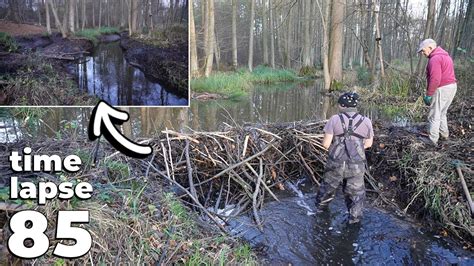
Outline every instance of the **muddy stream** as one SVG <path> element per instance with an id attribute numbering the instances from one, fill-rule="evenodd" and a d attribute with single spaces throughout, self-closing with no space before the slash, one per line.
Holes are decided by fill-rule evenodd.
<path id="1" fill-rule="evenodd" d="M 235 218 L 230 221 L 230 230 L 235 234 L 250 242 L 253 246 L 262 251 L 263 257 L 270 264 L 312 265 L 325 263 L 332 264 L 385 264 L 390 265 L 409 264 L 451 264 L 474 265 L 474 255 L 438 235 L 425 226 L 409 219 L 403 219 L 391 213 L 370 205 L 371 200 L 367 198 L 364 218 L 359 225 L 348 226 L 346 208 L 340 191 L 327 212 L 315 213 L 314 203 L 315 187 L 303 179 L 297 182 L 285 184 L 286 189 L 277 195 L 282 202 L 267 201 L 260 215 L 264 222 L 264 229 L 261 233 L 255 226 L 252 218 L 244 215 Z M 337 112 L 334 100 L 320 93 L 321 81 L 311 84 L 280 84 L 270 87 L 257 87 L 247 96 L 237 101 L 222 100 L 205 102 L 196 101 L 192 103 L 190 108 L 131 108 L 130 112 L 134 137 L 150 137 L 154 132 L 169 128 L 186 131 L 190 129 L 211 131 L 223 128 L 225 124 L 287 122 L 310 119 L 326 119 Z M 26 136 L 57 137 L 86 136 L 91 108 L 56 108 L 49 111 L 42 121 L 30 119 L 26 122 L 15 120 L 8 111 L 0 112 L 0 142 L 16 141 Z M 104 60 L 102 55 L 90 60 L 86 64 L 88 68 L 82 77 L 88 76 L 86 88 L 94 88 L 94 76 L 99 74 L 103 88 L 109 88 L 113 99 L 128 99 L 125 92 L 119 92 L 118 84 L 110 81 L 106 73 L 125 68 L 126 63 L 122 58 L 118 59 L 114 67 L 101 69 L 96 60 Z M 383 116 L 382 112 L 373 108 L 364 108 L 361 112 L 373 119 Z M 402 117 L 391 118 L 392 124 L 406 124 L 406 120 Z M 168 94 L 168 100 L 174 98 Z M 142 75 L 134 73 L 133 77 Z"/>
<path id="2" fill-rule="evenodd" d="M 341 190 L 339 190 L 336 197 L 327 210 L 318 213 L 315 208 L 314 201 L 316 189 L 306 178 L 293 183 L 289 182 L 285 185 L 286 191 L 277 194 L 281 202 L 272 201 L 266 204 L 260 214 L 264 223 L 262 232 L 258 230 L 250 216 L 240 216 L 230 221 L 231 231 L 251 243 L 251 245 L 260 249 L 264 255 L 266 262 L 272 265 L 317 265 L 325 263 L 332 265 L 444 265 L 450 264 L 474 265 L 474 258 L 473 254 L 456 247 L 422 225 L 410 220 L 404 220 L 388 212 L 370 205 L 370 198 L 366 200 L 364 216 L 360 224 L 348 225 L 348 215 Z"/>
<path id="3" fill-rule="evenodd" d="M 113 105 L 130 106 L 182 106 L 188 104 L 188 99 L 180 97 L 176 95 L 152 78 L 146 75 L 139 69 L 131 65 L 125 58 L 121 47 L 118 41 L 114 42 L 104 43 L 95 48 L 92 54 L 88 56 L 78 64 L 73 64 L 69 66 L 72 73 L 77 77 L 80 91 L 85 91 L 90 95 L 95 95 Z"/>

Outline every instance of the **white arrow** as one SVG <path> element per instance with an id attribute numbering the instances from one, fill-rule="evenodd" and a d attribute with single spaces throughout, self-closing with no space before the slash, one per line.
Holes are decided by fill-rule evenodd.
<path id="1" fill-rule="evenodd" d="M 123 153 L 132 157 L 144 158 L 152 153 L 152 148 L 147 145 L 140 145 L 135 143 L 123 135 L 117 129 L 114 125 L 115 123 L 120 125 L 124 122 L 128 121 L 129 115 L 127 112 L 114 108 L 104 101 L 100 101 L 92 112 L 89 125 L 89 139 L 94 140 L 102 135 L 116 148 Z"/>

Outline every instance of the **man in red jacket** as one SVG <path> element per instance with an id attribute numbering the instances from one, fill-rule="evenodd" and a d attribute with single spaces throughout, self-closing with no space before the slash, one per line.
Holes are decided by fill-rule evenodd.
<path id="1" fill-rule="evenodd" d="M 427 85 L 426 95 L 424 97 L 424 101 L 426 105 L 430 106 L 430 111 L 428 116 L 429 126 L 429 138 L 436 147 L 440 136 L 444 139 L 448 139 L 449 133 L 447 119 L 447 111 L 457 91 L 457 87 L 453 63 L 452 59 L 447 52 L 437 45 L 433 39 L 426 39 L 420 43 L 419 49 L 417 51 L 427 57 L 429 61 L 426 69 Z"/>

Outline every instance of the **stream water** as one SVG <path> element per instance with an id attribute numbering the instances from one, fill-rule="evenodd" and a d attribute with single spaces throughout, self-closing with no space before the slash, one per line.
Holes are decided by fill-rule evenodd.
<path id="1" fill-rule="evenodd" d="M 113 105 L 132 106 L 182 106 L 188 104 L 188 99 L 180 97 L 167 90 L 156 81 L 146 75 L 139 69 L 129 64 L 126 60 L 122 50 L 118 42 L 110 42 L 112 43 L 101 44 L 95 48 L 91 56 L 86 56 L 84 62 L 70 66 L 76 77 L 77 75 L 80 90 L 86 91 L 91 95 L 95 95 Z"/>
<path id="2" fill-rule="evenodd" d="M 266 204 L 260 214 L 264 223 L 262 232 L 256 228 L 253 218 L 246 216 L 240 216 L 230 221 L 230 225 L 234 234 L 248 240 L 253 246 L 262 249 L 267 263 L 271 265 L 318 265 L 322 264 L 335 265 L 448 265 L 452 264 L 465 265 L 474 265 L 474 254 L 455 247 L 426 228 L 413 222 L 403 220 L 383 210 L 374 207 L 367 203 L 361 223 L 351 225 L 347 223 L 348 215 L 341 190 L 330 205 L 328 210 L 317 213 L 314 206 L 315 191 L 311 184 L 306 184 L 303 179 L 296 184 L 286 183 L 287 191 L 279 193 L 280 202 L 273 201 Z"/>

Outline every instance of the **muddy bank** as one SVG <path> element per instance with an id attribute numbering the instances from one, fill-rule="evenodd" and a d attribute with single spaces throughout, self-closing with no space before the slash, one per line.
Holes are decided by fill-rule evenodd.
<path id="1" fill-rule="evenodd" d="M 474 244 L 474 224 L 456 167 L 459 165 L 471 194 L 474 195 L 474 181 L 472 177 L 474 152 L 472 148 L 474 143 L 474 135 L 472 129 L 472 117 L 474 110 L 470 100 L 461 101 L 457 99 L 450 110 L 448 117 L 450 136 L 448 140 L 440 140 L 436 148 L 423 142 L 424 137 L 422 132 L 426 130 L 426 124 L 419 124 L 399 126 L 395 125 L 385 126 L 379 122 L 375 124 L 376 135 L 373 148 L 369 149 L 368 156 L 371 174 L 377 178 L 379 186 L 388 199 L 398 203 L 401 210 L 429 223 L 443 235 L 450 235 L 464 242 L 465 248 L 472 249 Z"/>
<path id="2" fill-rule="evenodd" d="M 6 53 L 4 50 L 0 58 L 0 71 L 1 75 L 0 92 L 0 105 L 91 105 L 97 102 L 96 98 L 89 95 L 78 90 L 74 77 L 67 72 L 66 65 L 70 61 L 75 60 L 88 53 L 94 47 L 89 40 L 78 38 L 65 39 L 56 33 L 50 36 L 39 35 L 19 36 L 15 38 L 19 49 L 14 53 Z"/>
<path id="3" fill-rule="evenodd" d="M 149 45 L 131 38 L 123 34 L 120 44 L 124 50 L 125 56 L 130 64 L 140 69 L 147 75 L 157 80 L 165 85 L 169 90 L 178 95 L 187 98 L 188 96 L 188 50 L 187 43 L 181 42 L 170 47 L 164 48 Z"/>

